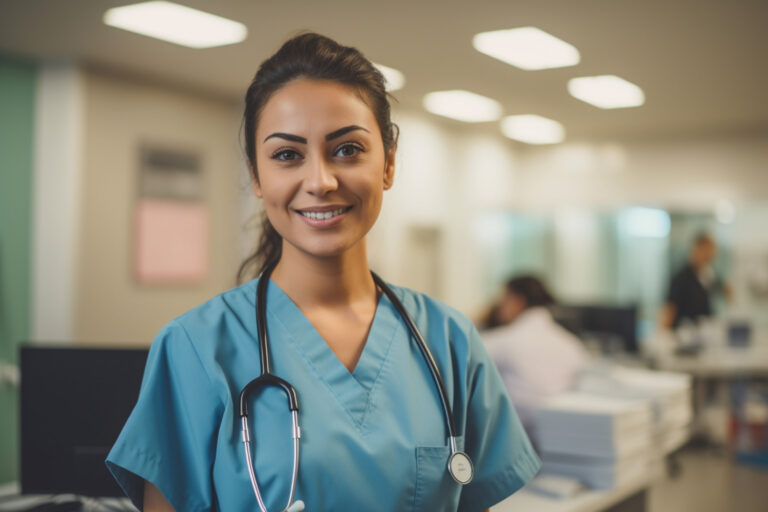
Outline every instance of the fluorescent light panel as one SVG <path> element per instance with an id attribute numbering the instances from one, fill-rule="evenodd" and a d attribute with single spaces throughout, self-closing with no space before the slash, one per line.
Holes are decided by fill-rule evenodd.
<path id="1" fill-rule="evenodd" d="M 423 100 L 423 105 L 429 112 L 457 120 L 470 123 L 494 121 L 499 119 L 502 114 L 502 107 L 498 102 L 490 98 L 467 91 L 461 90 L 450 90 L 428 93 Z"/>
<path id="2" fill-rule="evenodd" d="M 478 33 L 473 38 L 473 46 L 480 52 L 522 69 L 527 70 L 536 70 L 572 66 L 580 63 L 580 54 L 574 46 L 551 35 L 535 27 L 522 27 L 517 28 Z"/>
<path id="3" fill-rule="evenodd" d="M 501 127 L 502 133 L 507 137 L 522 142 L 530 144 L 555 144 L 563 141 L 565 137 L 565 130 L 561 123 L 538 115 L 515 115 L 506 117 L 501 121 Z"/>
<path id="4" fill-rule="evenodd" d="M 383 75 L 385 79 L 385 86 L 387 91 L 395 91 L 403 88 L 405 84 L 405 78 L 403 73 L 393 68 L 376 63 L 373 64 Z"/>
<path id="5" fill-rule="evenodd" d="M 108 9 L 103 18 L 104 24 L 187 47 L 199 49 L 239 43 L 247 37 L 247 30 L 244 24 L 167 1 L 151 1 Z"/>
<path id="6" fill-rule="evenodd" d="M 644 92 L 638 86 L 615 75 L 603 75 L 599 76 L 573 78 L 568 83 L 568 90 L 571 95 L 578 99 L 603 109 L 608 109 L 634 107 L 642 105 L 645 100 Z"/>

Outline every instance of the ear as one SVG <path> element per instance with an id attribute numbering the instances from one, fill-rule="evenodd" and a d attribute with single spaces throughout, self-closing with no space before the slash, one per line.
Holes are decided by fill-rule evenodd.
<path id="1" fill-rule="evenodd" d="M 395 168 L 395 163 L 396 147 L 393 147 L 389 150 L 385 164 L 384 173 L 384 190 L 390 189 L 393 184 L 394 180 Z"/>
<path id="2" fill-rule="evenodd" d="M 261 187 L 255 171 L 254 172 L 253 166 L 250 166 L 251 175 L 254 177 L 253 180 L 252 189 L 257 198 L 263 198 Z"/>

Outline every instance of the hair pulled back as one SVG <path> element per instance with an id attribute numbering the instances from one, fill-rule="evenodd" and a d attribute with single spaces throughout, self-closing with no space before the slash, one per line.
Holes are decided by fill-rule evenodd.
<path id="1" fill-rule="evenodd" d="M 526 303 L 525 309 L 536 307 L 546 307 L 554 305 L 556 301 L 554 297 L 549 291 L 541 280 L 533 275 L 526 274 L 513 277 L 506 281 L 504 285 L 506 293 L 522 297 Z M 500 315 L 500 310 L 502 306 L 501 302 L 492 305 L 479 320 L 478 324 L 481 329 L 491 329 L 505 324 Z"/>
<path id="2" fill-rule="evenodd" d="M 357 48 L 343 46 L 330 38 L 314 33 L 304 33 L 290 39 L 273 55 L 261 64 L 245 95 L 244 126 L 245 151 L 253 173 L 253 179 L 259 180 L 255 134 L 263 108 L 274 93 L 290 82 L 299 78 L 334 81 L 352 87 L 370 107 L 380 129 L 385 155 L 396 146 L 398 130 L 391 120 L 390 106 L 383 75 Z M 236 277 L 241 283 L 249 268 L 255 267 L 254 277 L 260 274 L 266 267 L 280 260 L 282 249 L 282 238 L 264 213 L 261 222 L 261 233 L 256 251 L 242 263 Z"/>
<path id="3" fill-rule="evenodd" d="M 521 275 L 508 280 L 506 286 L 508 293 L 514 294 L 523 297 L 526 302 L 526 308 L 545 306 L 549 306 L 555 303 L 555 299 L 540 279 L 532 275 Z"/>

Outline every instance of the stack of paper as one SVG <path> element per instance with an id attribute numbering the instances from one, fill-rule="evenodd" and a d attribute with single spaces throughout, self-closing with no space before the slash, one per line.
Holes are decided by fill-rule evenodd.
<path id="1" fill-rule="evenodd" d="M 668 372 L 662 372 L 612 365 L 591 367 L 580 376 L 575 388 L 581 392 L 627 400 L 651 400 L 653 414 L 653 428 L 652 433 L 657 456 L 662 456 L 681 446 L 688 438 L 692 416 L 691 379 L 690 375 Z"/>
<path id="2" fill-rule="evenodd" d="M 628 400 L 580 392 L 569 392 L 550 399 L 538 408 L 535 423 L 535 434 L 543 463 L 543 472 L 577 478 L 591 487 L 599 489 L 608 489 L 640 476 L 648 470 L 652 441 L 652 413 L 650 401 L 638 399 Z"/>

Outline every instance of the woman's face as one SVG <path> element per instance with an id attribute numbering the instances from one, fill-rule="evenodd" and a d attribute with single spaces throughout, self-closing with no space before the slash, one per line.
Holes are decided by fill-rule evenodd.
<path id="1" fill-rule="evenodd" d="M 500 302 L 498 313 L 499 319 L 502 324 L 508 324 L 516 320 L 519 316 L 528 306 L 527 301 L 522 295 L 505 291 Z"/>
<path id="2" fill-rule="evenodd" d="M 381 208 L 383 192 L 391 186 L 394 174 L 394 150 L 385 155 L 380 131 L 373 112 L 352 88 L 332 81 L 304 79 L 296 79 L 275 92 L 263 108 L 256 130 L 256 145 L 257 179 L 254 184 L 254 193 L 262 199 L 270 222 L 287 243 L 308 254 L 324 257 L 338 255 L 360 243 L 376 221 Z"/>

